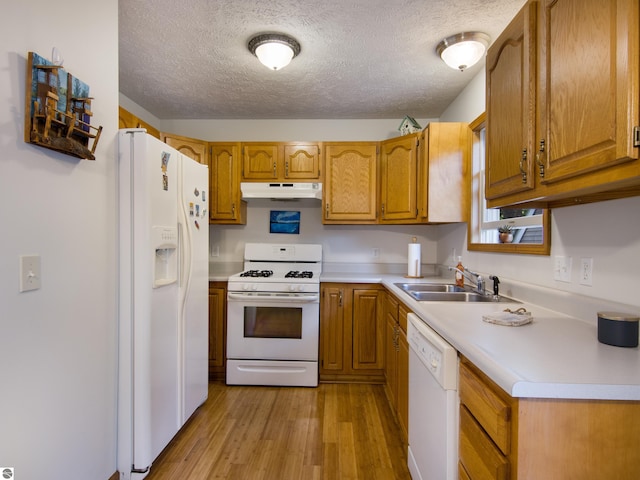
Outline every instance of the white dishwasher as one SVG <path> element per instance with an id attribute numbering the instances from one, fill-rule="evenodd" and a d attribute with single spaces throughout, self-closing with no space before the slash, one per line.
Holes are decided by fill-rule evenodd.
<path id="1" fill-rule="evenodd" d="M 433 330 L 414 314 L 410 313 L 408 317 L 407 335 L 410 348 L 409 357 L 409 409 L 408 432 L 409 439 L 408 458 L 408 466 L 413 480 L 457 480 L 458 451 L 459 399 L 457 391 L 458 379 L 458 362 L 456 350 Z"/>

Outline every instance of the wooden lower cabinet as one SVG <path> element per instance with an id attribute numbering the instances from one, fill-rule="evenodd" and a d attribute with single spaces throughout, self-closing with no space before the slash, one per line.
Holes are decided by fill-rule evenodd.
<path id="1" fill-rule="evenodd" d="M 393 295 L 387 292 L 385 300 L 385 392 L 398 421 L 406 444 L 408 437 L 408 373 L 409 347 L 406 334 L 406 320 L 408 311 L 404 305 L 397 301 Z M 400 318 L 404 318 L 404 330 L 401 324 Z"/>
<path id="2" fill-rule="evenodd" d="M 640 478 L 640 451 L 637 446 L 640 435 L 640 401 L 619 401 L 512 398 L 469 361 L 461 357 L 460 370 L 460 418 L 459 473 L 461 479 L 478 480 L 493 479 L 526 480 L 600 480 L 621 479 L 630 480 Z"/>
<path id="3" fill-rule="evenodd" d="M 378 284 L 322 283 L 321 288 L 319 373 L 320 381 L 384 383 L 384 332 L 383 297 L 385 293 L 384 287 Z"/>
<path id="4" fill-rule="evenodd" d="M 225 379 L 226 335 L 226 304 L 227 282 L 209 282 L 209 378 L 220 379 Z"/>

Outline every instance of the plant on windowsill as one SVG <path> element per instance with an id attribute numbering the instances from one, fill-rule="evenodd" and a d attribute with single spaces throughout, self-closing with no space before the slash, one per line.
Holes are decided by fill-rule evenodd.
<path id="1" fill-rule="evenodd" d="M 510 225 L 503 225 L 498 228 L 499 235 L 499 239 L 501 243 L 511 243 L 513 240 L 513 227 Z"/>

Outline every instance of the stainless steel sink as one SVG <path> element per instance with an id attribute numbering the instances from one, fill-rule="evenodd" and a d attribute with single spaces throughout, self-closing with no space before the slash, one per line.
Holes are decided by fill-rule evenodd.
<path id="1" fill-rule="evenodd" d="M 495 296 L 491 294 L 481 294 L 471 289 L 471 287 L 461 287 L 451 284 L 424 284 L 396 283 L 396 285 L 417 301 L 431 301 L 464 302 L 498 303 L 502 302 L 521 303 L 512 299 L 501 296 Z"/>
<path id="2" fill-rule="evenodd" d="M 451 284 L 423 284 L 401 283 L 396 283 L 395 285 L 407 292 L 465 292 L 467 289 Z"/>

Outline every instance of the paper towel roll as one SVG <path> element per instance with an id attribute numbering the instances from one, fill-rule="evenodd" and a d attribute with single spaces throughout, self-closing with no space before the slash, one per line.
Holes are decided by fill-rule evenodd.
<path id="1" fill-rule="evenodd" d="M 410 243 L 408 246 L 408 277 L 421 277 L 421 245 L 418 243 Z"/>

